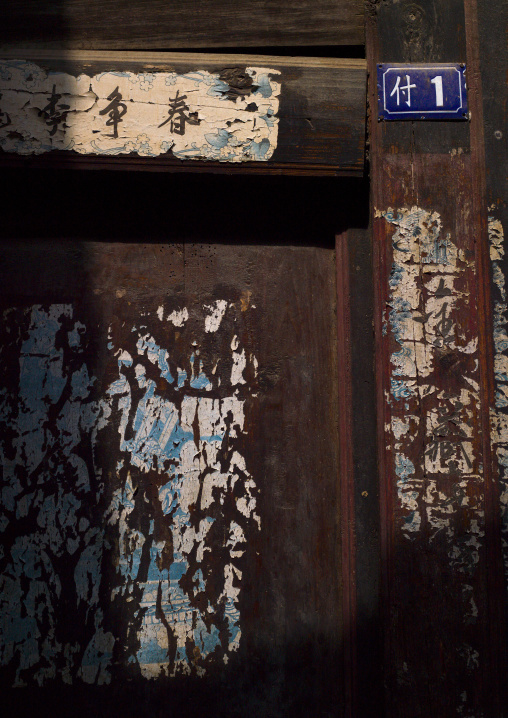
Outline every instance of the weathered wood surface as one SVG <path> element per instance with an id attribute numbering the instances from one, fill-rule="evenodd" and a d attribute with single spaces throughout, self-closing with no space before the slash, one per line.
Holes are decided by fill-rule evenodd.
<path id="1" fill-rule="evenodd" d="M 500 482 L 500 513 L 504 567 L 504 621 L 500 624 L 506 627 L 508 619 L 508 427 L 507 406 L 508 364 L 507 360 L 508 312 L 507 304 L 508 264 L 505 237 L 508 230 L 508 180 L 507 176 L 508 154 L 506 141 L 508 130 L 505 75 L 494 68 L 506 68 L 508 64 L 508 50 L 505 33 L 508 22 L 508 6 L 504 3 L 492 3 L 478 0 L 478 23 L 481 81 L 483 100 L 483 120 L 486 166 L 486 194 L 492 280 L 495 386 L 495 409 L 492 414 L 492 441 L 498 463 Z M 504 703 L 508 705 L 508 679 L 505 683 Z M 505 649 L 508 650 L 508 632 L 505 636 Z"/>
<path id="2" fill-rule="evenodd" d="M 338 398 L 339 432 L 342 439 L 340 454 L 340 488 L 341 522 L 342 574 L 350 578 L 344 582 L 342 594 L 342 631 L 344 647 L 344 688 L 345 718 L 349 718 L 356 714 L 357 707 L 355 690 L 357 671 L 357 611 L 355 517 L 355 483 L 353 437 L 352 372 L 351 341 L 351 309 L 349 276 L 350 270 L 349 245 L 349 232 L 344 232 L 336 237 L 335 253 L 336 255 L 337 293 L 338 381 L 339 390 Z"/>
<path id="3" fill-rule="evenodd" d="M 349 499 L 354 505 L 354 535 L 353 556 L 349 559 L 353 564 L 355 622 L 351 629 L 353 647 L 352 694 L 351 716 L 384 716 L 382 617 L 380 601 L 380 547 L 379 472 L 376 450 L 376 381 L 374 367 L 375 348 L 373 326 L 373 298 L 377 280 L 373 278 L 371 228 L 361 228 L 364 223 L 353 219 L 347 232 L 349 263 L 338 272 L 338 287 L 342 276 L 348 271 L 350 324 L 352 413 L 351 417 L 354 484 L 349 486 Z M 366 191 L 357 201 L 357 207 L 368 208 L 368 199 Z"/>
<path id="4" fill-rule="evenodd" d="M 261 217 L 256 203 L 251 223 L 244 202 L 255 196 L 253 181 L 235 191 L 232 178 L 224 178 L 221 192 L 211 178 L 159 176 L 157 205 L 167 203 L 167 212 L 146 212 L 150 176 L 114 175 L 121 184 L 110 184 L 111 175 L 34 172 L 28 179 L 10 174 L 9 197 L 28 191 L 34 198 L 29 221 L 19 229 L 26 234 L 38 225 L 47 239 L 2 241 L 2 311 L 8 310 L 2 321 L 3 409 L 2 447 L 8 458 L 4 498 L 2 574 L 13 590 L 2 607 L 3 617 L 25 608 L 31 621 L 43 621 L 32 645 L 25 634 L 10 636 L 14 654 L 3 658 L 2 683 L 4 690 L 18 678 L 29 685 L 1 695 L 19 716 L 43 698 L 56 715 L 64 715 L 72 702 L 73 714 L 89 715 L 94 705 L 127 715 L 212 714 L 253 716 L 327 714 L 341 707 L 341 569 L 335 256 L 323 230 L 333 212 L 326 207 L 315 218 L 299 207 L 301 240 L 315 232 L 323 236 L 322 246 L 279 247 L 287 221 L 277 192 L 262 191 L 257 197 L 271 218 Z M 204 495 L 209 481 L 216 482 L 211 503 L 179 500 L 185 521 L 196 528 L 207 516 L 215 519 L 203 543 L 204 553 L 184 549 L 189 566 L 179 583 L 199 622 L 210 605 L 210 622 L 218 627 L 219 644 L 212 656 L 193 633 L 179 655 L 192 673 L 145 683 L 141 650 L 146 642 L 137 608 L 149 573 L 155 589 L 155 625 L 170 636 L 177 621 L 166 599 L 165 569 L 177 560 L 179 514 L 161 506 L 162 489 L 183 467 L 178 454 L 167 462 L 154 444 L 150 450 L 157 456 L 148 472 L 131 461 L 135 456 L 149 462 L 149 452 L 120 442 L 119 426 L 126 407 L 118 380 L 123 372 L 131 388 L 130 418 L 143 409 L 144 388 L 136 383 L 141 375 L 154 382 L 152 408 L 159 400 L 180 407 L 184 446 L 195 443 Z M 227 418 L 228 437 L 218 425 L 212 439 L 199 411 L 185 427 L 185 404 L 215 400 L 225 407 L 233 395 L 244 402 L 242 431 L 237 413 Z M 239 570 L 232 583 L 241 631 L 238 650 L 231 650 L 228 625 L 218 609 L 228 563 Z M 73 228 L 85 237 L 95 229 L 103 240 L 139 238 L 130 242 L 89 242 L 74 238 L 52 239 L 52 229 L 79 215 L 84 219 Z M 233 488 L 209 472 L 215 441 L 224 476 L 239 475 Z M 185 242 L 202 235 L 207 226 L 212 239 L 253 242 L 253 247 Z M 138 577 L 124 564 L 144 536 Z M 166 359 L 174 383 L 160 372 L 154 344 L 169 352 Z M 216 331 L 206 331 L 206 318 L 227 305 Z M 44 610 L 32 617 L 28 595 L 37 589 Z M 247 541 L 232 544 L 230 519 L 240 525 Z M 51 208 L 55 192 L 67 208 L 60 216 Z M 159 577 L 147 559 L 149 553 L 158 558 Z M 148 223 L 157 240 L 142 241 Z M 9 230 L 16 222 L 12 207 L 6 212 Z M 296 184 L 290 196 L 304 206 Z M 31 659 L 22 669 L 19 661 L 29 650 Z M 177 390 L 178 368 L 187 372 Z M 174 654 L 162 657 L 170 671 Z M 153 337 L 151 350 L 139 339 Z M 254 503 L 240 504 L 247 491 Z M 61 685 L 62 671 L 73 684 Z M 200 186 L 200 212 L 194 203 Z"/>
<path id="5" fill-rule="evenodd" d="M 285 0 L 244 0 L 237 2 L 226 0 L 212 3 L 202 0 L 191 3 L 152 1 L 148 4 L 138 0 L 128 3 L 123 0 L 111 0 L 105 3 L 98 0 L 35 0 L 23 6 L 14 0 L 4 0 L 0 10 L 0 44 L 15 42 L 31 43 L 45 47 L 53 46 L 83 49 L 161 49 L 316 45 L 362 45 L 364 41 L 363 4 L 361 0 L 318 0 L 312 3 L 300 0 L 288 4 Z"/>
<path id="6" fill-rule="evenodd" d="M 385 650 L 386 712 L 393 717 L 443 715 L 500 716 L 499 681 L 502 671 L 498 609 L 501 598 L 497 576 L 500 561 L 496 478 L 491 461 L 489 426 L 493 376 L 490 347 L 489 299 L 485 292 L 485 255 L 487 244 L 484 217 L 481 149 L 478 142 L 479 126 L 438 123 L 373 123 L 371 131 L 375 263 L 373 272 L 377 279 L 376 318 L 379 446 Z M 478 59 L 470 33 L 466 38 L 463 0 L 446 3 L 429 1 L 370 3 L 368 30 L 369 71 L 374 78 L 376 62 L 467 61 L 470 108 L 476 112 Z M 377 107 L 375 82 L 369 92 L 371 107 Z"/>
<path id="7" fill-rule="evenodd" d="M 69 52 L 64 55 L 50 51 L 33 55 L 20 46 L 3 53 L 0 107 L 4 113 L 0 133 L 1 163 L 34 166 L 113 167 L 163 170 L 232 171 L 267 173 L 362 174 L 364 162 L 366 61 L 317 58 L 286 58 L 265 56 L 150 53 Z M 185 138 L 168 121 L 170 99 L 175 95 L 176 86 L 187 95 Z M 116 85 L 122 95 L 124 116 L 113 130 L 108 119 L 109 91 Z M 51 114 L 50 99 L 60 93 L 69 110 Z M 34 61 L 21 67 L 15 60 Z M 46 72 L 64 73 L 47 77 Z M 124 73 L 123 77 L 105 73 Z"/>

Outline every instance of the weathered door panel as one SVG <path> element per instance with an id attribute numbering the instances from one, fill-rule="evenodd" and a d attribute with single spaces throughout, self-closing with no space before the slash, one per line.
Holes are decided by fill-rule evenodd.
<path id="1" fill-rule="evenodd" d="M 110 708 L 131 714 L 224 710 L 225 715 L 273 715 L 328 714 L 341 704 L 340 554 L 334 252 L 326 247 L 247 246 L 168 241 L 104 243 L 69 240 L 17 240 L 3 244 L 1 434 L 3 461 L 2 528 L 4 532 L 2 618 L 4 625 L 2 667 L 3 687 L 20 686 L 10 695 L 19 712 L 43 698 L 59 713 L 70 700 L 76 712 Z"/>

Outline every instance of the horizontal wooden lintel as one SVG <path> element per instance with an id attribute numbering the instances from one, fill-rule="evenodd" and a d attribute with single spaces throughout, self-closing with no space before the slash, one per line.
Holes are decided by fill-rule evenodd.
<path id="1" fill-rule="evenodd" d="M 23 162 L 42 166 L 62 164 L 66 166 L 201 170 L 267 173 L 359 175 L 363 173 L 365 125 L 366 67 L 365 60 L 191 53 L 78 51 L 45 50 L 34 53 L 26 48 L 12 47 L 0 54 L 0 161 L 4 164 Z"/>

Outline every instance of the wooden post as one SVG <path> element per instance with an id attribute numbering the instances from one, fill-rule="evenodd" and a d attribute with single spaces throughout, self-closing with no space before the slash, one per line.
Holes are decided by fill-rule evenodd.
<path id="1" fill-rule="evenodd" d="M 377 290 L 376 311 L 379 458 L 381 489 L 382 558 L 387 712 L 389 716 L 499 715 L 499 679 L 502 653 L 501 636 L 489 630 L 501 620 L 496 606 L 500 559 L 497 483 L 491 460 L 488 413 L 491 405 L 493 371 L 490 344 L 490 300 L 486 278 L 487 236 L 478 57 L 471 3 L 460 0 L 445 3 L 427 0 L 419 3 L 369 3 L 367 23 L 374 242 L 374 272 Z M 472 120 L 467 124 L 430 122 L 378 123 L 375 72 L 377 62 L 466 62 Z"/>

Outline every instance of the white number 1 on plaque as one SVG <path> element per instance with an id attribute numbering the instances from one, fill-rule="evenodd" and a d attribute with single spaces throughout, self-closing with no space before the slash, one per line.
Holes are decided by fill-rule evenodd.
<path id="1" fill-rule="evenodd" d="M 435 76 L 430 82 L 435 86 L 436 100 L 436 107 L 442 107 L 444 103 L 443 98 L 443 89 L 442 76 Z"/>

